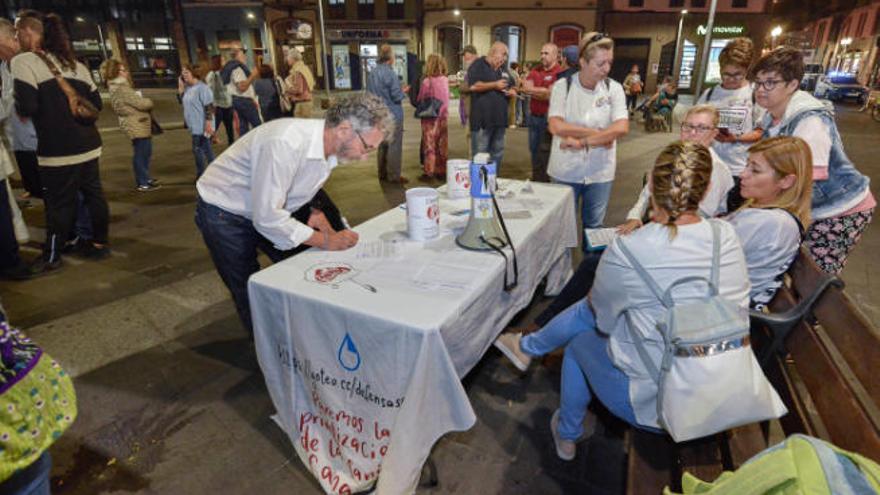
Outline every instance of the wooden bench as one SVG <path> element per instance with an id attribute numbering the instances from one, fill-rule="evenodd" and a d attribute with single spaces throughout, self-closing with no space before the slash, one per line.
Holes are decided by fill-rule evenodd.
<path id="1" fill-rule="evenodd" d="M 706 481 L 712 481 L 725 470 L 734 470 L 756 453 L 794 433 L 803 433 L 829 441 L 840 447 L 880 461 L 880 379 L 876 368 L 880 365 L 880 334 L 848 297 L 841 281 L 820 271 L 806 251 L 802 251 L 786 275 L 786 282 L 771 302 L 769 315 L 753 314 L 752 342 L 766 373 L 790 412 L 777 421 L 748 425 L 698 440 L 676 444 L 668 437 L 630 429 L 628 439 L 627 494 L 660 494 L 666 485 L 679 492 L 681 476 L 685 470 Z"/>

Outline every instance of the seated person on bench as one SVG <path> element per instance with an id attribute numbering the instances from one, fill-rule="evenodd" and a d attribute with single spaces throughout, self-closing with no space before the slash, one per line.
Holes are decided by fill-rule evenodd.
<path id="1" fill-rule="evenodd" d="M 745 205 L 725 219 L 732 224 L 744 251 L 751 285 L 750 299 L 753 309 L 768 304 L 781 284 L 781 279 L 795 258 L 802 240 L 804 228 L 809 225 L 812 184 L 812 162 L 808 145 L 800 138 L 771 138 L 750 147 L 747 165 L 741 176 L 743 196 L 746 200 Z M 532 357 L 538 357 L 565 345 L 577 332 L 570 333 L 565 340 L 552 340 L 545 337 L 545 329 L 524 336 L 520 333 L 504 333 L 494 343 L 522 372 L 526 370 Z M 534 321 L 543 328 L 567 308 L 575 305 L 584 298 L 593 285 L 600 256 L 593 254 L 584 259 L 572 278 L 554 302 Z"/>
<path id="2" fill-rule="evenodd" d="M 614 415 L 635 426 L 654 430 L 658 428 L 656 406 L 657 386 L 645 368 L 631 337 L 644 339 L 647 352 L 655 359 L 662 354 L 662 338 L 656 326 L 659 317 L 664 313 L 662 303 L 646 285 L 621 250 L 620 244 L 623 240 L 633 255 L 662 288 L 686 276 L 708 276 L 711 270 L 713 251 L 713 222 L 719 227 L 720 259 L 719 295 L 744 308 L 748 306 L 749 284 L 745 258 L 735 232 L 730 224 L 719 220 L 705 220 L 698 214 L 698 204 L 708 190 L 712 164 L 708 149 L 700 144 L 676 142 L 667 146 L 658 157 L 650 177 L 654 220 L 628 236 L 617 238 L 602 255 L 594 285 L 588 298 L 570 307 L 544 327 L 530 352 L 546 352 L 568 342 L 562 367 L 561 404 L 550 422 L 558 456 L 565 461 L 575 457 L 576 443 L 584 432 L 583 423 L 593 392 Z M 705 284 L 685 284 L 676 290 L 676 298 L 705 294 Z"/>

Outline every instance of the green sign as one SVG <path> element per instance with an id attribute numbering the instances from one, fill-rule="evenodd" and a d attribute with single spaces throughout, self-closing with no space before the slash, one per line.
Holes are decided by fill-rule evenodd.
<path id="1" fill-rule="evenodd" d="M 745 26 L 722 26 L 713 26 L 713 35 L 742 35 L 746 33 L 746 29 Z M 702 24 L 697 27 L 696 33 L 702 36 L 706 34 L 706 27 Z"/>

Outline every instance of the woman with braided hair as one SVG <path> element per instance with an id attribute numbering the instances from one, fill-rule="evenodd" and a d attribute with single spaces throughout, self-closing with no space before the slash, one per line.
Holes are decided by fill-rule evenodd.
<path id="1" fill-rule="evenodd" d="M 656 399 L 657 387 L 639 355 L 634 340 L 639 338 L 651 359 L 658 363 L 663 352 L 663 339 L 656 325 L 664 310 L 662 304 L 645 284 L 620 247 L 622 242 L 663 290 L 678 279 L 690 276 L 707 276 L 711 270 L 713 247 L 713 222 L 719 232 L 720 254 L 719 294 L 743 308 L 748 308 L 750 285 L 743 252 L 733 227 L 724 221 L 703 219 L 698 212 L 699 204 L 708 189 L 712 167 L 710 151 L 702 144 L 675 141 L 661 152 L 651 173 L 651 199 L 654 210 L 653 221 L 627 236 L 615 239 L 602 256 L 591 292 L 584 300 L 571 306 L 547 324 L 540 333 L 531 334 L 521 339 L 521 348 L 529 354 L 538 355 L 566 344 L 562 368 L 560 408 L 552 415 L 551 428 L 558 456 L 565 461 L 575 458 L 576 442 L 590 434 L 583 424 L 593 393 L 616 416 L 639 428 L 658 431 Z M 705 285 L 685 284 L 676 289 L 676 301 L 705 296 Z"/>

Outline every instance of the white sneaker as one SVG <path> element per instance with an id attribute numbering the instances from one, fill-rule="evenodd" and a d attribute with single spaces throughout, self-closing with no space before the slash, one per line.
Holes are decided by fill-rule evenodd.
<path id="1" fill-rule="evenodd" d="M 520 345 L 522 333 L 503 333 L 494 341 L 494 346 L 500 350 L 514 365 L 518 369 L 522 372 L 527 371 L 532 358 L 526 354 L 521 350 Z"/>
<path id="2" fill-rule="evenodd" d="M 576 454 L 576 442 L 571 440 L 562 439 L 559 435 L 558 431 L 559 415 L 560 411 L 558 408 L 552 415 L 550 426 L 557 454 L 559 458 L 566 461 L 570 461 L 574 459 Z"/>

